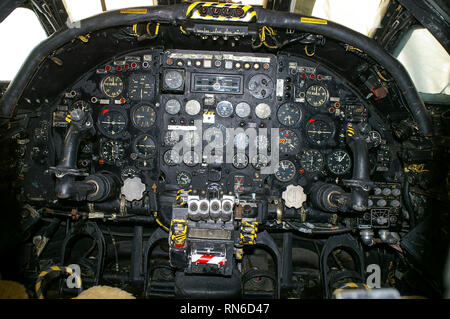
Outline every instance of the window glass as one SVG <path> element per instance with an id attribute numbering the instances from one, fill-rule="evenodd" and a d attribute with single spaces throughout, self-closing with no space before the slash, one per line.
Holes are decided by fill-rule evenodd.
<path id="1" fill-rule="evenodd" d="M 33 11 L 25 8 L 16 8 L 0 25 L 0 37 L 2 40 L 2 47 L 0 51 L 0 81 L 8 81 L 12 80 L 31 51 L 35 47 L 42 41 L 47 38 L 46 34 L 37 17 Z"/>
<path id="2" fill-rule="evenodd" d="M 450 56 L 438 41 L 432 35 L 426 28 L 417 28 L 410 31 L 401 42 L 394 54 L 405 67 L 409 73 L 418 91 L 427 94 L 441 94 L 450 95 Z"/>

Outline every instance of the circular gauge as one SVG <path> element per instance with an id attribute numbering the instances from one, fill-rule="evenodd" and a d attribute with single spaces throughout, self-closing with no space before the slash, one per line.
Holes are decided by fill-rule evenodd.
<path id="1" fill-rule="evenodd" d="M 183 161 L 186 165 L 191 167 L 197 165 L 199 162 L 200 164 L 200 157 L 197 153 L 193 151 L 188 151 L 190 152 L 186 152 L 183 156 Z"/>
<path id="2" fill-rule="evenodd" d="M 300 143 L 299 139 L 297 135 L 294 131 L 286 129 L 282 129 L 284 130 L 280 130 L 279 137 L 279 150 L 283 153 L 290 153 L 297 152 L 299 148 L 300 144 Z"/>
<path id="3" fill-rule="evenodd" d="M 155 156 L 156 152 L 156 145 L 153 139 L 148 134 L 144 134 L 139 136 L 135 139 L 133 146 L 134 151 L 137 155 L 140 158 L 144 159 L 148 159 Z"/>
<path id="4" fill-rule="evenodd" d="M 328 156 L 327 160 L 327 164 L 328 168 L 333 174 L 338 175 L 343 175 L 347 173 L 350 169 L 351 167 L 351 160 L 350 156 L 346 151 L 342 150 L 337 150 L 333 152 Z"/>
<path id="5" fill-rule="evenodd" d="M 308 124 L 306 128 L 307 135 L 311 142 L 317 145 L 322 145 L 327 143 L 334 135 L 334 126 L 330 123 L 326 121 L 318 119 L 310 119 Z"/>
<path id="6" fill-rule="evenodd" d="M 248 135 L 242 132 L 235 135 L 234 140 L 234 144 L 237 149 L 241 149 L 243 150 L 247 147 L 249 143 L 249 139 Z"/>
<path id="7" fill-rule="evenodd" d="M 228 101 L 221 101 L 217 104 L 216 109 L 216 111 L 219 116 L 224 118 L 229 117 L 233 114 L 233 105 Z"/>
<path id="8" fill-rule="evenodd" d="M 370 147 L 378 147 L 381 143 L 382 139 L 381 135 L 378 131 L 372 130 L 373 131 L 369 131 L 367 141 Z"/>
<path id="9" fill-rule="evenodd" d="M 104 107 L 100 112 L 98 118 L 98 126 L 101 132 L 105 135 L 111 138 L 117 138 L 121 136 L 126 130 L 128 122 L 127 116 L 125 110 L 113 107 Z"/>
<path id="10" fill-rule="evenodd" d="M 302 112 L 298 106 L 292 103 L 285 103 L 279 107 L 277 114 L 278 121 L 283 125 L 286 126 L 293 126 L 297 123 L 298 123 L 302 116 Z"/>
<path id="11" fill-rule="evenodd" d="M 233 166 L 238 169 L 243 169 L 247 167 L 248 163 L 248 158 L 246 154 L 242 153 L 238 153 L 233 156 Z"/>
<path id="12" fill-rule="evenodd" d="M 156 113 L 153 107 L 149 105 L 144 104 L 144 105 L 137 106 L 133 108 L 131 112 L 132 120 L 134 126 L 142 130 L 148 130 L 155 123 L 156 119 Z"/>
<path id="13" fill-rule="evenodd" d="M 252 166 L 256 169 L 259 170 L 262 168 L 267 167 L 269 164 L 269 159 L 266 155 L 262 154 L 258 154 L 254 156 L 251 161 Z"/>
<path id="14" fill-rule="evenodd" d="M 168 150 L 164 153 L 163 158 L 164 162 L 169 166 L 171 166 L 178 165 L 181 161 L 180 155 L 175 151 L 175 150 L 172 149 Z"/>
<path id="15" fill-rule="evenodd" d="M 165 106 L 165 110 L 168 114 L 173 115 L 174 115 L 180 112 L 181 108 L 181 103 L 176 99 L 170 99 L 166 102 Z"/>
<path id="16" fill-rule="evenodd" d="M 219 123 L 217 123 L 212 125 L 207 129 L 205 130 L 204 135 L 204 140 L 205 140 L 213 146 L 217 148 L 221 148 L 224 146 L 229 143 L 230 138 L 228 134 L 226 134 L 226 130 L 225 126 Z"/>
<path id="17" fill-rule="evenodd" d="M 79 109 L 85 111 L 85 112 L 89 112 L 91 109 L 91 105 L 83 100 L 78 100 L 73 103 L 70 109 L 72 110 Z"/>
<path id="18" fill-rule="evenodd" d="M 328 97 L 328 92 L 326 88 L 322 86 L 318 85 L 312 85 L 307 89 L 305 97 L 306 97 L 306 101 L 312 106 L 315 107 L 319 107 L 323 105 L 327 101 Z"/>
<path id="19" fill-rule="evenodd" d="M 277 169 L 275 172 L 275 178 L 280 181 L 283 182 L 287 182 L 292 180 L 295 176 L 296 172 L 296 168 L 294 164 L 294 163 L 289 160 L 281 160 L 278 165 Z"/>
<path id="20" fill-rule="evenodd" d="M 183 135 L 183 143 L 188 147 L 193 147 L 198 145 L 201 139 L 200 140 L 200 136 L 197 132 L 193 131 L 185 131 Z"/>
<path id="21" fill-rule="evenodd" d="M 154 97 L 155 80 L 154 76 L 150 74 L 132 74 L 129 79 L 128 96 L 131 100 L 136 101 L 150 100 Z"/>
<path id="22" fill-rule="evenodd" d="M 165 146 L 169 146 L 172 147 L 178 143 L 180 137 L 179 134 L 175 131 L 170 130 L 172 131 L 167 131 L 164 136 L 164 142 Z"/>
<path id="23" fill-rule="evenodd" d="M 165 72 L 164 77 L 164 83 L 166 87 L 167 88 L 171 90 L 176 90 L 181 88 L 182 86 L 184 81 L 184 77 L 181 71 L 175 70 L 169 70 Z"/>
<path id="24" fill-rule="evenodd" d="M 192 179 L 191 175 L 187 172 L 183 171 L 181 171 L 177 173 L 176 178 L 176 182 L 179 187 L 186 187 L 190 185 L 192 180 Z"/>
<path id="25" fill-rule="evenodd" d="M 249 116 L 251 112 L 251 108 L 249 104 L 245 102 L 239 102 L 241 103 L 237 104 L 235 112 L 237 116 L 242 117 L 240 118 L 245 118 Z"/>
<path id="26" fill-rule="evenodd" d="M 107 140 L 109 141 L 107 141 L 101 145 L 100 154 L 103 160 L 110 162 L 115 162 L 115 161 L 123 159 L 125 151 L 124 145 L 119 141 Z"/>
<path id="27" fill-rule="evenodd" d="M 187 114 L 192 116 L 196 115 L 200 112 L 201 108 L 201 107 L 200 103 L 196 100 L 190 100 L 186 103 L 185 108 Z"/>
<path id="28" fill-rule="evenodd" d="M 271 114 L 271 110 L 269 105 L 264 103 L 261 103 L 256 106 L 255 111 L 256 116 L 261 119 L 267 119 Z"/>
<path id="29" fill-rule="evenodd" d="M 103 93 L 107 96 L 111 98 L 115 98 L 119 96 L 123 91 L 123 86 L 124 88 L 123 82 L 121 78 L 115 75 L 108 75 L 102 80 L 101 85 L 101 89 Z"/>
<path id="30" fill-rule="evenodd" d="M 252 96 L 258 99 L 263 99 L 269 97 L 272 93 L 274 89 L 274 85 L 272 80 L 269 76 L 262 74 L 257 74 L 252 77 L 249 81 L 248 86 L 249 91 Z"/>
<path id="31" fill-rule="evenodd" d="M 266 135 L 258 135 L 256 139 L 256 145 L 259 150 L 267 149 L 268 145 L 268 139 Z"/>
<path id="32" fill-rule="evenodd" d="M 307 172 L 319 172 L 323 167 L 324 163 L 324 159 L 323 155 L 319 151 L 311 149 L 312 150 L 304 150 L 300 157 L 300 163 L 303 169 Z"/>
<path id="33" fill-rule="evenodd" d="M 132 166 L 129 166 L 122 169 L 121 174 L 121 178 L 123 181 L 127 179 L 128 178 L 132 178 L 138 176 L 139 176 L 140 173 L 138 169 Z"/>

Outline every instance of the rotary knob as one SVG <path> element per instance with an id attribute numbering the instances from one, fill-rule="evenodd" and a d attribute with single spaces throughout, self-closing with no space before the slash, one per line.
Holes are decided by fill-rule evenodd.
<path id="1" fill-rule="evenodd" d="M 282 193 L 282 198 L 285 202 L 285 206 L 289 208 L 294 208 L 299 209 L 306 200 L 307 197 L 303 190 L 304 189 L 300 186 L 295 186 L 291 184 L 287 186 L 286 190 Z"/>
<path id="2" fill-rule="evenodd" d="M 141 200 L 143 196 L 143 194 L 146 188 L 145 183 L 144 185 L 139 177 L 134 177 L 132 178 L 127 178 L 124 182 L 124 184 L 121 189 L 121 194 L 125 196 L 126 200 L 132 202 L 130 201 L 137 200 Z"/>

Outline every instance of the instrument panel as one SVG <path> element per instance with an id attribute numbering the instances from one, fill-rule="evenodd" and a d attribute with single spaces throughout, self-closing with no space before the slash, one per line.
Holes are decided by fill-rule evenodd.
<path id="1" fill-rule="evenodd" d="M 368 112 L 364 103 L 341 77 L 317 63 L 300 57 L 266 54 L 171 50 L 146 50 L 127 54 L 108 61 L 80 79 L 62 96 L 53 113 L 53 125 L 58 130 L 67 126 L 64 114 L 77 107 L 91 112 L 96 124 L 96 134 L 88 143 L 91 147 L 80 155 L 89 163 L 91 171 L 110 170 L 123 179 L 140 176 L 149 190 L 153 185 L 171 190 L 190 188 L 217 192 L 224 194 L 258 192 L 268 188 L 297 183 L 303 185 L 313 178 L 325 179 L 348 178 L 353 164 L 352 154 L 345 141 L 345 123 L 360 114 L 367 116 Z M 373 131 L 374 140 L 380 145 L 383 138 L 379 131 Z"/>

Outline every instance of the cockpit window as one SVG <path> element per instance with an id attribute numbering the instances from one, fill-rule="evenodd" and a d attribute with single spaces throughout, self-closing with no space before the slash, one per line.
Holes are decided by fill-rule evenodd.
<path id="1" fill-rule="evenodd" d="M 418 90 L 421 94 L 424 100 L 431 102 L 443 99 L 447 101 L 450 99 L 450 56 L 438 41 L 432 35 L 426 28 L 415 28 L 408 32 L 401 41 L 394 54 L 405 67 L 409 73 Z"/>
<path id="2" fill-rule="evenodd" d="M 12 80 L 30 52 L 42 41 L 47 38 L 46 34 L 37 17 L 33 11 L 25 8 L 16 8 L 0 25 L 0 35 L 3 44 L 1 52 L 0 67 L 0 81 L 8 81 Z"/>

